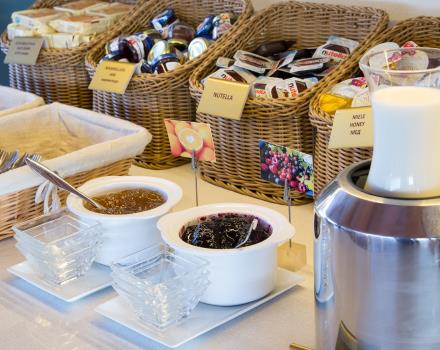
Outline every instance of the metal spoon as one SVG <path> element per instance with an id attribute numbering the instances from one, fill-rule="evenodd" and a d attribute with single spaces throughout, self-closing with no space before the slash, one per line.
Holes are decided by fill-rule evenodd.
<path id="1" fill-rule="evenodd" d="M 255 230 L 258 224 L 258 219 L 256 218 L 254 218 L 250 226 L 246 236 L 244 240 L 238 244 L 235 248 L 238 248 L 245 244 L 249 239 L 252 232 L 253 231 Z"/>
<path id="2" fill-rule="evenodd" d="M 25 161 L 28 166 L 34 171 L 54 184 L 63 189 L 79 197 L 88 202 L 97 208 L 101 210 L 105 210 L 106 208 L 81 192 L 79 191 L 63 179 L 57 174 L 42 164 L 36 161 L 26 157 Z"/>

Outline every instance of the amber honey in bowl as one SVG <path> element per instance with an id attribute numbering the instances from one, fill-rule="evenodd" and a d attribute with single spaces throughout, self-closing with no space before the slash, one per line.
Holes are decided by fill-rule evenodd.
<path id="1" fill-rule="evenodd" d="M 142 188 L 135 189 L 127 189 L 108 193 L 91 198 L 106 208 L 104 209 L 98 209 L 88 202 L 84 202 L 84 207 L 89 210 L 100 214 L 117 215 L 121 215 L 132 214 L 147 211 L 156 208 L 165 203 L 166 199 L 160 192 L 154 190 Z"/>

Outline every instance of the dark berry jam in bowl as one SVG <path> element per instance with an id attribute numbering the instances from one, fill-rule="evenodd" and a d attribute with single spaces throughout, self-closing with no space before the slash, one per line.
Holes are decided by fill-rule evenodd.
<path id="1" fill-rule="evenodd" d="M 185 242 L 192 245 L 204 248 L 215 249 L 233 249 L 240 245 L 240 247 L 245 247 L 260 243 L 268 238 L 272 233 L 272 226 L 262 219 L 249 214 L 226 212 L 199 217 L 182 227 L 180 234 L 181 239 Z M 248 239 L 246 240 L 247 235 L 252 225 L 254 219 L 258 220 L 256 228 L 252 230 Z"/>
<path id="2" fill-rule="evenodd" d="M 276 284 L 277 276 L 277 249 L 280 244 L 293 237 L 294 229 L 289 223 L 285 216 L 271 209 L 258 205 L 239 203 L 219 203 L 200 206 L 168 214 L 160 218 L 157 224 L 164 242 L 178 253 L 202 258 L 209 262 L 208 267 L 210 284 L 200 302 L 214 305 L 225 306 L 237 305 L 250 302 L 265 296 L 272 291 Z M 246 236 L 251 224 L 255 218 L 259 221 L 249 241 L 237 248 L 237 244 Z"/>

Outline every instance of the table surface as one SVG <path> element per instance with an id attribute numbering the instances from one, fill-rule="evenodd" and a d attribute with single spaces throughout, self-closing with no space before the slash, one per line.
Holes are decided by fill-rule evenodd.
<path id="1" fill-rule="evenodd" d="M 13 239 L 0 241 L 0 346 L 1 350 L 42 349 L 148 349 L 161 350 L 168 349 L 120 325 L 97 314 L 94 310 L 98 305 L 107 301 L 117 295 L 111 287 L 72 304 L 63 302 L 11 275 L 5 269 L 24 260 L 15 248 Z M 211 331 L 181 346 L 178 350 L 201 349 L 251 349 L 258 350 L 288 349 L 291 342 L 314 348 L 315 334 L 312 261 L 313 263 L 313 239 L 312 226 L 313 206 L 309 204 L 292 208 L 292 217 L 296 232 L 294 242 L 305 247 L 308 263 L 298 271 L 306 280 L 299 286 L 250 312 Z M 194 178 L 189 164 L 177 168 L 161 171 L 155 171 L 134 167 L 130 170 L 132 175 L 145 175 L 163 177 L 178 183 L 184 189 L 184 197 L 175 210 L 183 209 L 194 205 Z M 248 197 L 199 181 L 199 205 L 220 202 L 244 202 L 258 204 L 277 210 L 287 215 L 287 207 L 269 203 Z"/>

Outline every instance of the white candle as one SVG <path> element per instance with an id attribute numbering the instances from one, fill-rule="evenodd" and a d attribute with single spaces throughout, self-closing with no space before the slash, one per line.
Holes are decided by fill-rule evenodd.
<path id="1" fill-rule="evenodd" d="M 426 87 L 390 87 L 375 91 L 372 95 L 372 102 L 374 121 L 374 150 L 372 163 L 366 186 L 368 191 L 381 196 L 401 198 L 423 198 L 440 196 L 440 90 Z"/>

